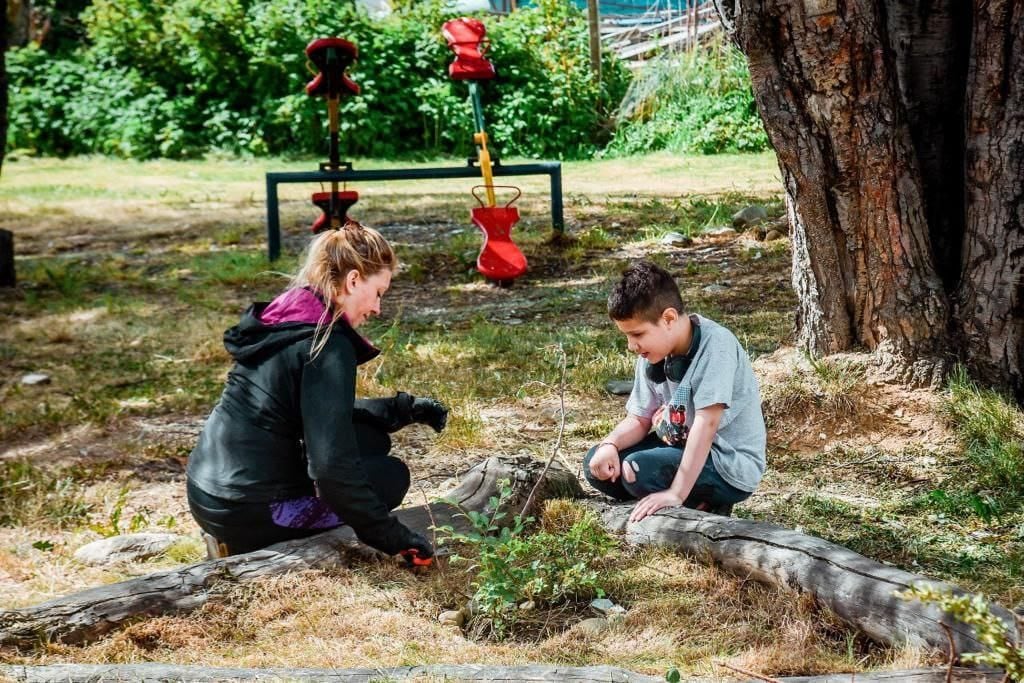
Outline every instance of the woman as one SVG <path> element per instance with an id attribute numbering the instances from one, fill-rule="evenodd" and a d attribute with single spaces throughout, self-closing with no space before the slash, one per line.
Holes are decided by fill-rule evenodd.
<path id="1" fill-rule="evenodd" d="M 389 555 L 414 550 L 422 559 L 433 556 L 431 543 L 389 514 L 401 503 L 410 483 L 409 469 L 401 460 L 390 455 L 390 433 L 413 422 L 429 424 L 439 433 L 445 426 L 448 410 L 435 400 L 415 398 L 402 392 L 390 399 L 355 400 L 356 367 L 380 353 L 355 330 L 380 309 L 381 298 L 388 288 L 398 261 L 390 245 L 378 232 L 350 221 L 344 228 L 327 230 L 314 238 L 303 266 L 288 289 L 270 303 L 253 303 L 238 324 L 225 332 L 225 345 L 235 360 L 222 395 L 205 425 L 187 467 L 187 490 L 191 513 L 207 534 L 212 556 L 249 552 L 285 540 L 304 537 L 343 524 L 350 525 L 363 542 Z"/>

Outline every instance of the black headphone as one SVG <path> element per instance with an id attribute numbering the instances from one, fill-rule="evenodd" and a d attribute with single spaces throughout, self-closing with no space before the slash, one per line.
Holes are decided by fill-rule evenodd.
<path id="1" fill-rule="evenodd" d="M 699 349 L 701 338 L 701 331 L 699 319 L 696 315 L 689 315 L 692 326 L 692 339 L 688 352 L 682 356 L 669 356 L 655 364 L 647 363 L 646 370 L 646 377 L 654 383 L 660 384 L 668 380 L 679 382 L 683 377 L 690 366 Z"/>

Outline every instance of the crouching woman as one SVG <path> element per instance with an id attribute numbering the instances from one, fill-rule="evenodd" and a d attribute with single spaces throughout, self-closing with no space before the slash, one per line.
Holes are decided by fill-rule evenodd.
<path id="1" fill-rule="evenodd" d="M 244 313 L 240 322 L 225 333 L 225 344 L 235 361 L 220 399 L 205 424 L 187 467 L 187 493 L 191 512 L 206 536 L 212 556 L 245 553 L 282 541 L 304 537 L 344 524 L 351 526 L 361 541 L 389 555 L 415 550 L 420 558 L 432 557 L 433 548 L 422 535 L 404 526 L 390 512 L 401 503 L 411 483 L 407 464 L 390 454 L 390 433 L 413 422 L 429 424 L 438 432 L 446 426 L 447 410 L 438 402 L 401 393 L 390 399 L 355 399 L 356 367 L 380 353 L 355 330 L 371 316 L 380 314 L 381 298 L 388 289 L 398 262 L 392 248 L 378 232 L 351 222 L 342 228 L 325 230 L 312 241 L 304 265 L 287 290 L 269 303 L 255 303 Z"/>

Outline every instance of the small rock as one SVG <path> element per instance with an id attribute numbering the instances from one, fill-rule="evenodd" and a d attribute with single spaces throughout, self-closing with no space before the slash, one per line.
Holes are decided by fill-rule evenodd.
<path id="1" fill-rule="evenodd" d="M 162 554 L 168 549 L 184 538 L 182 535 L 166 533 L 139 533 L 114 536 L 93 542 L 79 548 L 74 554 L 75 559 L 85 564 L 96 566 L 143 560 Z"/>
<path id="2" fill-rule="evenodd" d="M 663 244 L 680 247 L 684 247 L 692 245 L 693 239 L 681 233 L 675 232 L 669 232 L 662 237 L 660 241 Z"/>
<path id="3" fill-rule="evenodd" d="M 628 395 L 631 393 L 633 386 L 633 380 L 610 380 L 604 385 L 607 392 L 613 395 Z"/>
<path id="4" fill-rule="evenodd" d="M 904 417 L 904 412 L 903 408 L 899 408 L 893 413 L 896 417 L 900 418 Z"/>
<path id="5" fill-rule="evenodd" d="M 465 623 L 466 616 L 464 611 L 460 610 L 449 610 L 441 613 L 438 618 L 438 622 L 444 625 L 448 625 L 460 627 Z"/>
<path id="6" fill-rule="evenodd" d="M 728 287 L 721 284 L 710 284 L 712 285 L 705 286 L 702 291 L 710 294 L 721 293 L 727 291 Z"/>
<path id="7" fill-rule="evenodd" d="M 25 385 L 36 385 L 49 384 L 51 380 L 50 376 L 43 373 L 30 373 L 25 375 L 21 379 L 21 383 Z"/>
<path id="8" fill-rule="evenodd" d="M 775 241 L 784 238 L 785 234 L 777 230 L 772 230 L 767 232 L 764 238 L 764 241 Z"/>
<path id="9" fill-rule="evenodd" d="M 824 440 L 828 439 L 827 438 L 827 434 L 825 432 L 821 432 L 820 434 L 819 432 L 819 439 Z"/>
<path id="10" fill-rule="evenodd" d="M 619 615 L 624 614 L 626 610 L 621 606 L 606 598 L 594 599 L 590 604 L 590 607 L 599 613 L 606 616 L 613 615 Z"/>
<path id="11" fill-rule="evenodd" d="M 595 617 L 582 620 L 577 626 L 584 634 L 594 636 L 599 635 L 608 629 L 609 623 L 607 619 L 602 617 Z"/>
<path id="12" fill-rule="evenodd" d="M 521 603 L 518 607 L 518 609 L 523 612 L 529 612 L 534 610 L 536 606 L 534 601 L 528 600 Z"/>
<path id="13" fill-rule="evenodd" d="M 732 218 L 732 223 L 735 228 L 742 229 L 753 226 L 767 218 L 767 212 L 762 206 L 756 205 L 751 205 L 737 212 Z"/>
<path id="14" fill-rule="evenodd" d="M 726 236 L 732 236 L 737 234 L 736 230 L 732 228 L 723 226 L 705 231 L 705 235 L 717 237 Z"/>

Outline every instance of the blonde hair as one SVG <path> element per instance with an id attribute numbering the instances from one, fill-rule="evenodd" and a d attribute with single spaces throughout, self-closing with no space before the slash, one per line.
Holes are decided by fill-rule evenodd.
<path id="1" fill-rule="evenodd" d="M 322 298 L 326 309 L 317 324 L 310 353 L 311 359 L 315 359 L 326 344 L 334 324 L 344 315 L 336 304 L 346 275 L 354 269 L 363 278 L 370 277 L 383 270 L 396 271 L 398 260 L 391 246 L 379 232 L 350 220 L 345 226 L 337 229 L 329 229 L 316 236 L 309 245 L 304 263 L 290 284 L 294 288 L 310 288 Z"/>

